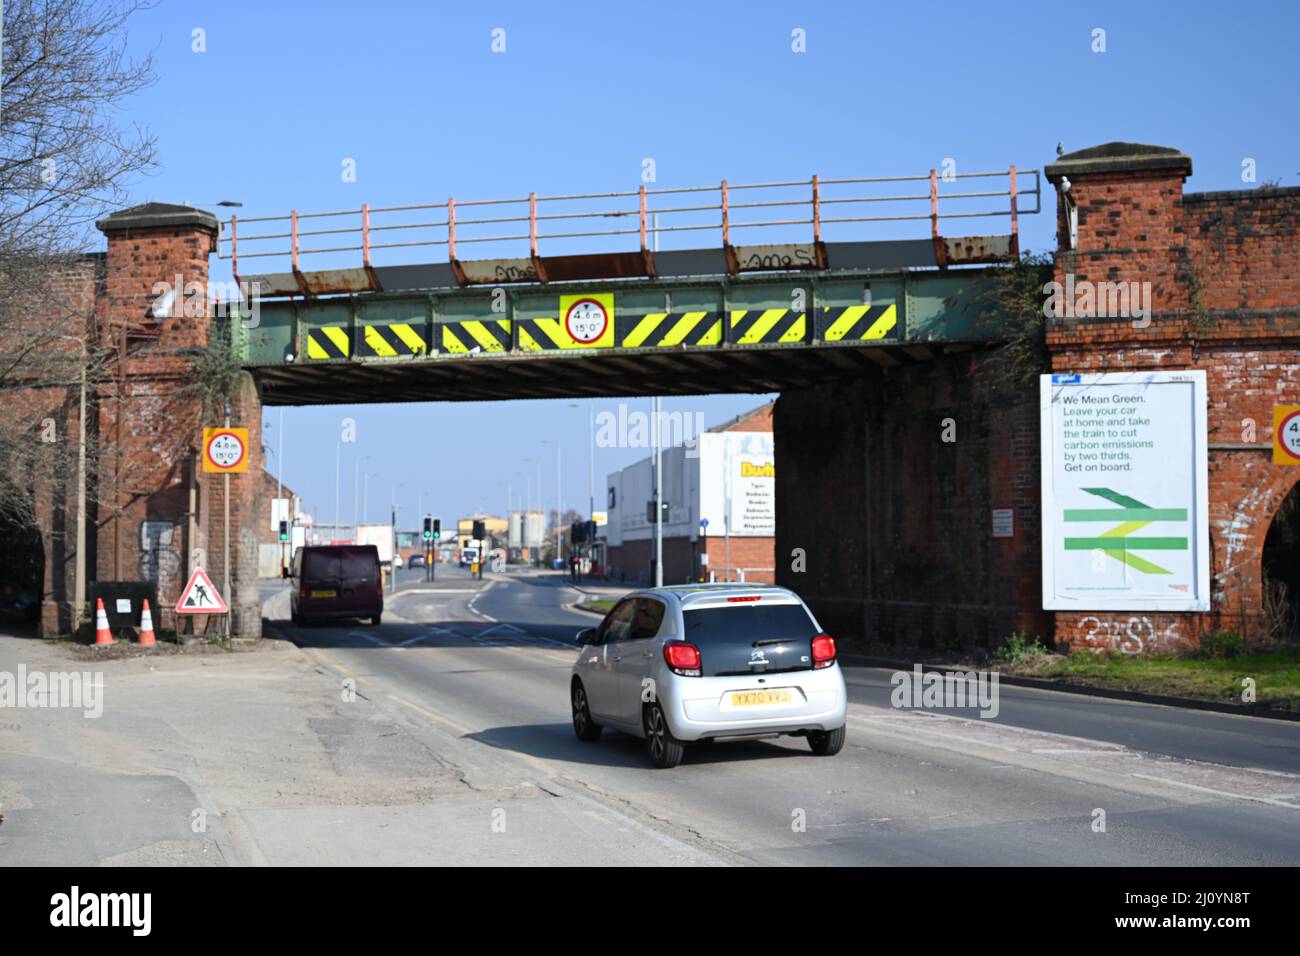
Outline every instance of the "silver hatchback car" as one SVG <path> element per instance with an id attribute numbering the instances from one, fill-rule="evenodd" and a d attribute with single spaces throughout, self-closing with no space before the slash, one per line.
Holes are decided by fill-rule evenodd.
<path id="1" fill-rule="evenodd" d="M 598 627 L 581 630 L 576 638 L 581 650 L 571 672 L 571 700 L 574 731 L 581 741 L 596 741 L 606 727 L 644 738 L 651 761 L 662 769 L 680 764 L 686 744 L 790 735 L 806 737 L 815 755 L 836 755 L 845 740 L 847 693 L 833 638 L 824 633 L 800 597 L 785 588 L 748 584 L 703 584 L 655 588 L 633 592 L 619 600 Z"/>

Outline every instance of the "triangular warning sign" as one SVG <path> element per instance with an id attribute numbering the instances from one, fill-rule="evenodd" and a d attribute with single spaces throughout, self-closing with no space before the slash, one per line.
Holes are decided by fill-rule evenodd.
<path id="1" fill-rule="evenodd" d="M 182 592 L 175 608 L 177 614 L 228 614 L 228 607 L 222 596 L 201 567 L 196 568 Z"/>

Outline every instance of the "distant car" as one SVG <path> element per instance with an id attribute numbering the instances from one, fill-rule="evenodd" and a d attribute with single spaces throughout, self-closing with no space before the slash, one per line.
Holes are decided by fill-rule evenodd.
<path id="1" fill-rule="evenodd" d="M 572 670 L 570 689 L 573 728 L 580 741 L 596 741 L 605 726 L 645 739 L 649 758 L 656 767 L 671 768 L 682 761 L 686 744 L 785 735 L 805 737 L 815 755 L 838 754 L 845 742 L 847 694 L 833 638 L 824 633 L 799 596 L 785 588 L 738 584 L 668 586 L 634 592 L 616 602 L 599 626 L 578 632 L 580 651 Z"/>
<path id="2" fill-rule="evenodd" d="M 425 567 L 425 559 L 423 554 L 416 553 L 411 556 L 407 566 L 412 568 L 417 567 Z"/>
<path id="3" fill-rule="evenodd" d="M 383 582 L 377 548 L 373 545 L 304 546 L 295 553 L 290 575 L 292 587 L 290 593 L 291 617 L 294 624 L 299 625 L 320 619 L 353 618 L 368 618 L 373 625 L 380 625 L 383 608 Z"/>

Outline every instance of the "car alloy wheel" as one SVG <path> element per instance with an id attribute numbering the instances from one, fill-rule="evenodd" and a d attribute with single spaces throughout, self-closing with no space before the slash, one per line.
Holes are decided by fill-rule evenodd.
<path id="1" fill-rule="evenodd" d="M 646 708 L 644 722 L 648 752 L 652 762 L 656 767 L 665 769 L 677 766 L 684 756 L 685 746 L 673 737 L 659 703 L 655 701 Z"/>
<path id="2" fill-rule="evenodd" d="M 573 728 L 578 739 L 587 742 L 595 741 L 600 737 L 602 728 L 592 720 L 584 688 L 580 681 L 574 681 L 571 697 Z"/>

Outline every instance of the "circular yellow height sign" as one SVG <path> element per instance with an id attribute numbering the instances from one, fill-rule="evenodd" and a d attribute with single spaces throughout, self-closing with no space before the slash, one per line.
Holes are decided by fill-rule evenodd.
<path id="1" fill-rule="evenodd" d="M 1300 465 L 1300 405 L 1274 406 L 1273 451 L 1273 463 L 1285 465 Z"/>
<path id="2" fill-rule="evenodd" d="M 203 449 L 203 471 L 211 473 L 240 473 L 248 471 L 249 447 L 248 428 L 204 428 Z"/>

